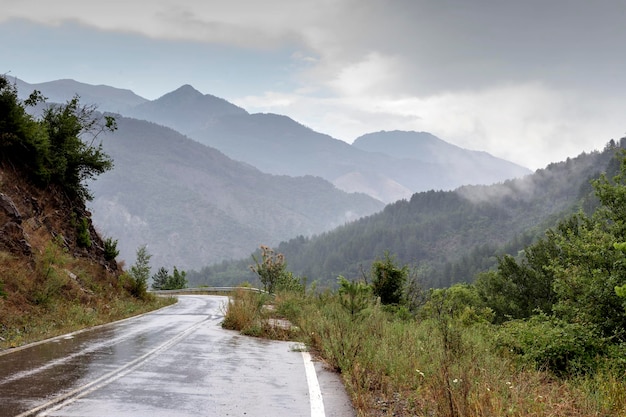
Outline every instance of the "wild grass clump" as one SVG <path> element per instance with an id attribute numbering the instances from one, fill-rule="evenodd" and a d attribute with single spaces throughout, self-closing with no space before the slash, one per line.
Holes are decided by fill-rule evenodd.
<path id="1" fill-rule="evenodd" d="M 240 287 L 230 296 L 222 324 L 223 328 L 237 330 L 246 335 L 277 340 L 289 340 L 295 338 L 295 334 L 299 329 L 293 325 L 301 313 L 300 305 L 304 298 L 300 292 L 281 292 L 275 295 L 250 291 Z"/>
<path id="2" fill-rule="evenodd" d="M 262 315 L 262 309 L 265 303 L 266 299 L 264 295 L 255 293 L 239 288 L 234 293 L 229 299 L 222 326 L 227 329 L 236 330 L 249 333 L 251 329 L 261 321 Z"/>

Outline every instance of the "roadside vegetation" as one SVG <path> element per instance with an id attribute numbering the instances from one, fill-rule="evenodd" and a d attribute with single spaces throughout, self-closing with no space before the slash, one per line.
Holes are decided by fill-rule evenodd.
<path id="1" fill-rule="evenodd" d="M 56 241 L 47 243 L 42 253 L 35 253 L 33 268 L 28 261 L 4 251 L 0 251 L 0 276 L 4 282 L 4 294 L 0 296 L 0 350 L 14 347 L 125 318 L 163 307 L 175 302 L 174 298 L 154 297 L 147 292 L 137 297 L 130 292 L 135 286 L 132 277 L 126 274 L 118 275 L 106 272 L 97 264 L 71 256 L 63 246 Z"/>
<path id="2" fill-rule="evenodd" d="M 474 283 L 423 291 L 418 276 L 388 253 L 374 262 L 370 271 L 354 279 L 339 277 L 336 291 L 273 286 L 272 294 L 236 293 L 230 302 L 223 325 L 250 335 L 302 341 L 330 367 L 340 372 L 360 416 L 624 416 L 626 410 L 626 154 L 621 153 L 615 161 L 619 173 L 611 179 L 603 175 L 592 182 L 598 206 L 590 215 L 579 212 L 565 219 L 517 256 L 499 257 L 497 268 L 478 274 Z M 286 269 L 284 257 L 270 252 L 281 260 L 280 274 L 284 277 Z M 265 263 L 256 261 L 256 268 Z"/>

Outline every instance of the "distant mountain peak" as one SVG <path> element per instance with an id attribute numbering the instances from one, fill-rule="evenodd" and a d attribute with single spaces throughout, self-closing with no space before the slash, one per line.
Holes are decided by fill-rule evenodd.
<path id="1" fill-rule="evenodd" d="M 203 94 L 188 83 L 168 93 L 155 100 L 144 103 L 125 113 L 136 118 L 147 120 L 172 128 L 184 134 L 200 129 L 215 122 L 218 118 L 229 115 L 248 115 L 247 111 L 221 98 L 208 94 Z"/>
<path id="2" fill-rule="evenodd" d="M 182 96 L 184 97 L 199 98 L 204 96 L 203 94 L 192 86 L 188 84 L 185 84 L 180 87 L 170 92 L 165 94 L 156 100 L 160 100 L 165 98 L 174 96 L 178 97 Z"/>

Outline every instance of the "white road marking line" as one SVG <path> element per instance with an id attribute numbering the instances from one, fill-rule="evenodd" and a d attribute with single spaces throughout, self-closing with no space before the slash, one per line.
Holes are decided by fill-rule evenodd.
<path id="1" fill-rule="evenodd" d="M 311 410 L 311 417 L 325 417 L 325 413 L 323 400 L 319 383 L 317 378 L 316 371 L 309 352 L 301 351 L 304 363 L 306 376 L 309 389 L 309 393 Z"/>
<path id="2" fill-rule="evenodd" d="M 44 416 L 46 412 L 55 411 L 72 402 L 114 381 L 138 368 L 148 361 L 152 356 L 170 348 L 197 328 L 211 318 L 207 318 L 191 326 L 163 344 L 119 368 L 93 381 L 47 402 L 46 403 L 20 414 L 15 417 L 26 417 L 35 415 Z"/>

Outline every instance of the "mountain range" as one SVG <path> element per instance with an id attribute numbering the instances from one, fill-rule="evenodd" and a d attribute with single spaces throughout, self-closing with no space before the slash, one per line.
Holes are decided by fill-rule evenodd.
<path id="1" fill-rule="evenodd" d="M 40 90 L 49 102 L 64 102 L 77 94 L 84 104 L 94 104 L 102 111 L 116 113 L 119 129 L 115 134 L 104 138 L 102 145 L 115 161 L 115 168 L 90 185 L 96 197 L 91 206 L 94 221 L 104 235 L 118 238 L 123 260 L 131 261 L 137 246 L 147 242 L 158 265 L 196 268 L 221 260 L 245 256 L 261 244 L 273 245 L 297 235 L 312 236 L 380 210 L 384 204 L 411 196 L 414 192 L 432 189 L 451 189 L 466 183 L 487 184 L 529 174 L 527 169 L 484 153 L 458 148 L 427 133 L 409 132 L 378 132 L 357 139 L 353 145 L 312 130 L 285 116 L 274 114 L 253 114 L 223 99 L 202 93 L 187 84 L 155 100 L 147 100 L 130 91 L 107 86 L 95 86 L 66 79 L 33 85 L 16 79 L 19 95 L 24 98 L 33 90 Z"/>
<path id="2" fill-rule="evenodd" d="M 39 90 L 52 101 L 64 101 L 77 93 L 85 103 L 96 103 L 101 110 L 115 112 L 126 116 L 149 121 L 171 128 L 199 142 L 219 150 L 231 158 L 251 165 L 266 173 L 293 176 L 314 175 L 325 179 L 346 192 L 362 192 L 386 203 L 410 197 L 413 193 L 433 189 L 450 190 L 462 185 L 495 183 L 529 174 L 528 169 L 482 152 L 468 150 L 450 144 L 426 132 L 377 132 L 357 138 L 352 145 L 311 129 L 284 115 L 260 113 L 253 114 L 221 98 L 199 92 L 189 85 L 185 85 L 152 101 L 146 100 L 126 90 L 103 86 L 93 86 L 70 80 L 62 80 L 47 83 L 18 85 L 21 91 Z"/>

